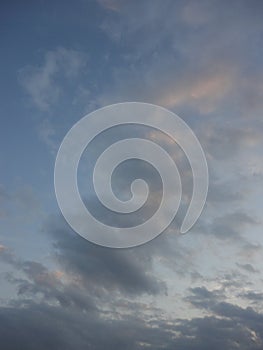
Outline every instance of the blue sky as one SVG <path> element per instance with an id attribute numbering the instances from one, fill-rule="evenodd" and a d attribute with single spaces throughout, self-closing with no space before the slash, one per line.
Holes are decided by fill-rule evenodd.
<path id="1" fill-rule="evenodd" d="M 263 177 L 262 150 L 263 67 L 262 63 L 263 7 L 261 1 L 234 1 L 112 0 L 36 1 L 2 3 L 0 26 L 1 30 L 1 115 L 2 119 L 0 161 L 1 166 L 0 199 L 0 334 L 4 350 L 29 349 L 175 349 L 263 349 L 263 344 L 262 181 Z M 200 219 L 187 235 L 177 236 L 177 229 L 183 210 L 167 230 L 152 242 L 137 248 L 120 250 L 102 248 L 84 240 L 71 230 L 60 213 L 54 193 L 53 176 L 55 157 L 62 139 L 73 124 L 89 112 L 109 104 L 128 101 L 148 102 L 165 107 L 178 114 L 195 131 L 206 154 L 210 176 L 210 184 L 207 203 Z M 128 134 L 120 128 L 101 136 L 83 156 L 79 179 L 87 205 L 101 217 L 111 220 L 92 196 L 88 169 L 103 147 Z M 174 149 L 167 138 L 153 130 L 133 128 L 132 132 L 155 141 L 174 154 L 183 175 L 186 202 L 191 189 L 189 169 L 178 148 Z M 116 174 L 116 182 L 121 185 L 125 194 L 125 168 Z M 131 177 L 144 167 L 132 163 L 126 170 Z M 158 192 L 158 179 L 148 173 L 153 189 Z"/>

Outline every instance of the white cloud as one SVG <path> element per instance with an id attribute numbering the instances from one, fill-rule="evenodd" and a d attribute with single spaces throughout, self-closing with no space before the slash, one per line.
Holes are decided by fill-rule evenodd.
<path id="1" fill-rule="evenodd" d="M 60 47 L 52 51 L 49 51 L 45 54 L 43 63 L 37 66 L 28 66 L 23 68 L 20 72 L 20 81 L 35 106 L 41 111 L 47 111 L 58 99 L 62 92 L 62 88 L 58 82 L 58 78 L 66 79 L 68 80 L 76 78 L 82 70 L 84 70 L 87 60 L 86 55 L 81 52 Z"/>

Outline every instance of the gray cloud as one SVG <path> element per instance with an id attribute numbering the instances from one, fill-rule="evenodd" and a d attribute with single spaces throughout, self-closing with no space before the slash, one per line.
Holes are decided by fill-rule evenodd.
<path id="1" fill-rule="evenodd" d="M 194 306 L 198 308 L 210 309 L 221 300 L 225 298 L 223 291 L 221 290 L 214 291 L 210 291 L 205 287 L 196 287 L 190 289 L 191 295 L 185 298 L 187 302 L 189 302 Z"/>
<path id="2" fill-rule="evenodd" d="M 189 350 L 218 349 L 247 349 L 258 350 L 262 348 L 263 333 L 262 322 L 262 315 L 250 309 L 243 309 L 231 304 L 221 303 L 216 306 L 214 316 L 194 318 L 190 320 L 174 319 L 167 322 L 157 319 L 147 321 L 142 318 L 139 309 L 137 316 L 123 316 L 119 319 L 106 319 L 102 316 L 97 316 L 87 313 L 82 313 L 44 304 L 20 303 L 14 306 L 0 309 L 0 329 L 1 341 L 7 350 L 15 350 L 20 348 L 22 343 L 25 349 L 63 349 L 69 350 L 77 348 L 81 350 L 86 348 L 95 349 L 130 349 L 139 350 L 149 348 L 158 350 L 162 347 L 168 350 L 176 348 Z"/>
<path id="3" fill-rule="evenodd" d="M 49 270 L 41 264 L 33 261 L 20 261 L 6 248 L 2 246 L 0 257 L 16 269 L 16 273 L 20 271 L 24 276 L 17 277 L 13 274 L 8 275 L 9 280 L 17 286 L 18 298 L 9 301 L 9 305 L 0 308 L 0 332 L 1 340 L 7 350 L 17 350 L 22 344 L 25 349 L 41 350 L 47 347 L 51 349 L 86 349 L 87 347 L 97 349 L 129 349 L 140 350 L 149 347 L 156 350 L 162 347 L 168 350 L 174 348 L 199 350 L 208 349 L 261 349 L 263 340 L 262 314 L 250 308 L 243 308 L 227 302 L 226 289 L 232 284 L 238 290 L 241 284 L 235 284 L 240 276 L 232 274 L 223 278 L 220 289 L 211 290 L 203 286 L 193 287 L 188 290 L 189 294 L 185 299 L 193 307 L 206 312 L 209 316 L 193 317 L 189 320 L 174 317 L 165 321 L 161 310 L 155 309 L 144 300 L 140 304 L 133 298 L 128 301 L 127 297 L 144 293 L 155 293 L 156 282 L 146 277 L 151 271 L 151 261 L 148 257 L 148 252 L 160 256 L 163 247 L 168 257 L 172 251 L 159 244 L 155 246 L 154 241 L 142 249 L 120 251 L 100 248 L 86 242 L 73 233 L 65 230 L 60 221 L 50 222 L 49 233 L 53 238 L 62 270 Z M 242 294 L 243 301 L 253 296 Z M 137 272 L 145 266 L 144 273 Z M 214 277 L 210 282 L 218 282 Z M 132 286 L 127 280 L 132 279 Z M 124 251 L 125 255 L 117 254 Z"/>
<path id="4" fill-rule="evenodd" d="M 256 269 L 255 269 L 253 265 L 249 264 L 245 264 L 237 263 L 237 266 L 240 267 L 240 268 L 248 273 L 253 273 L 251 274 L 258 273 L 260 272 Z"/>
<path id="5" fill-rule="evenodd" d="M 85 240 L 75 233 L 70 230 L 62 221 L 58 220 L 57 223 L 51 223 L 47 229 L 49 233 L 53 238 L 56 251 L 56 258 L 59 263 L 66 270 L 78 275 L 83 279 L 83 283 L 91 287 L 101 286 L 108 290 L 121 290 L 127 293 L 147 293 L 154 294 L 165 290 L 165 286 L 154 277 L 152 269 L 152 257 L 146 254 L 141 250 L 132 249 L 128 250 L 109 249 L 97 246 Z"/>
<path id="6" fill-rule="evenodd" d="M 256 292 L 252 291 L 251 291 L 241 294 L 242 297 L 252 301 L 253 303 L 258 304 L 260 302 L 262 302 L 263 298 L 263 293 Z"/>

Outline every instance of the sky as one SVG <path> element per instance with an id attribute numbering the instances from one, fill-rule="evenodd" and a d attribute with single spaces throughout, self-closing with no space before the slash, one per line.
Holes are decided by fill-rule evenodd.
<path id="1" fill-rule="evenodd" d="M 263 55 L 263 3 L 258 0 L 199 0 L 92 0 L 58 1 L 2 1 L 0 15 L 1 59 L 1 100 L 0 159 L 1 168 L 0 191 L 0 328 L 1 349 L 10 350 L 134 349 L 222 350 L 243 349 L 255 350 L 263 348 L 263 244 L 262 229 L 263 167 L 262 163 Z M 174 221 L 160 236 L 142 246 L 126 249 L 110 249 L 88 242 L 71 229 L 60 212 L 54 192 L 54 164 L 59 145 L 70 128 L 85 115 L 101 107 L 116 103 L 130 101 L 145 102 L 164 107 L 177 114 L 193 129 L 203 148 L 208 164 L 210 182 L 207 201 L 200 219 L 186 235 L 177 234 L 192 190 L 190 167 L 180 149 L 163 134 L 149 128 L 133 127 L 128 131 L 122 126 L 99 135 L 84 153 L 79 166 L 79 186 L 86 205 L 101 221 L 123 227 L 138 223 L 157 209 L 159 201 L 160 179 L 154 170 L 139 161 L 132 160 L 114 173 L 116 191 L 121 198 L 129 196 L 129 183 L 141 173 L 149 180 L 151 195 L 143 213 L 123 218 L 106 212 L 93 193 L 90 169 L 101 152 L 116 140 L 136 135 L 156 142 L 174 156 L 183 179 L 184 201 Z"/>

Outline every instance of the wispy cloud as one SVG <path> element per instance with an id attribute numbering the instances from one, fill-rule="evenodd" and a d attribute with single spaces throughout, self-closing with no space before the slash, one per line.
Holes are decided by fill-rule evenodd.
<path id="1" fill-rule="evenodd" d="M 19 76 L 20 82 L 36 107 L 41 111 L 48 111 L 53 104 L 57 102 L 63 91 L 61 84 L 61 80 L 65 79 L 69 81 L 76 78 L 85 68 L 87 61 L 87 56 L 81 52 L 75 50 L 59 47 L 55 50 L 46 52 L 43 58 L 43 62 L 38 66 L 28 66 L 21 69 Z"/>

